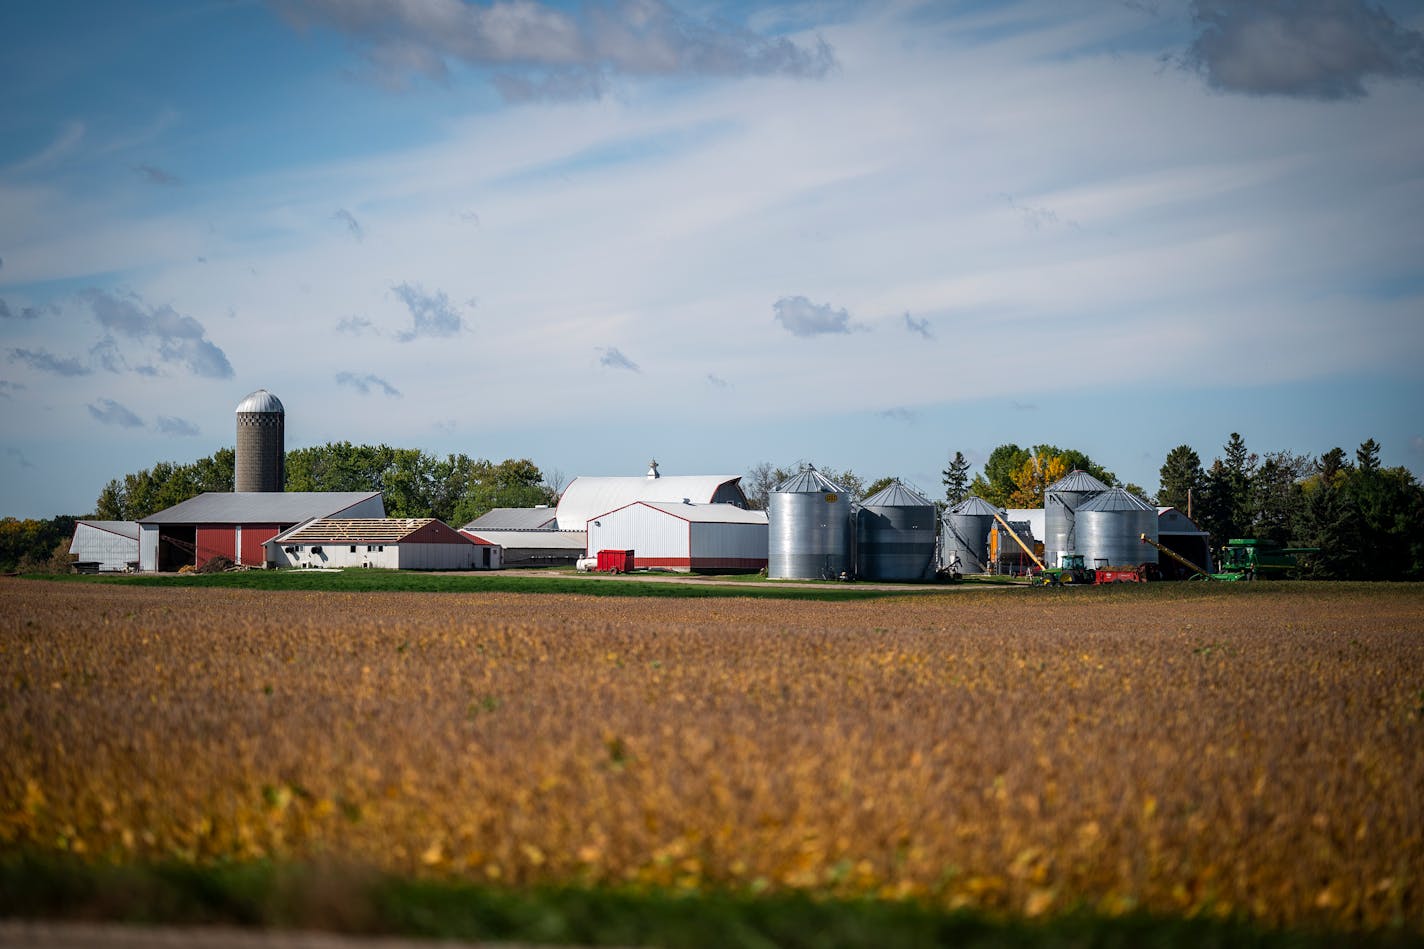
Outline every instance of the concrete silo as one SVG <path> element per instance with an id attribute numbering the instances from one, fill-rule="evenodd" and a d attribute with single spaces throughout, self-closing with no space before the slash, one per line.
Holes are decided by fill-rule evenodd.
<path id="1" fill-rule="evenodd" d="M 827 579 L 850 573 L 854 566 L 851 556 L 851 501 L 844 489 L 809 465 L 773 489 L 768 500 L 769 539 L 768 562 L 768 577 L 780 579 Z"/>
<path id="2" fill-rule="evenodd" d="M 916 580 L 929 578 L 933 575 L 936 540 L 936 513 L 933 503 L 916 491 L 897 481 L 863 501 L 856 513 L 856 565 L 858 578 L 872 580 Z"/>
<path id="3" fill-rule="evenodd" d="M 282 492 L 285 488 L 284 410 L 282 403 L 266 389 L 259 389 L 242 400 L 236 408 L 235 492 Z"/>
<path id="4" fill-rule="evenodd" d="M 1075 470 L 1047 487 L 1045 494 L 1045 530 L 1044 545 L 1045 563 L 1050 567 L 1060 566 L 1060 555 L 1064 553 L 1082 553 L 1081 547 L 1076 543 L 1075 512 L 1081 504 L 1108 489 L 1107 485 L 1086 472 Z"/>

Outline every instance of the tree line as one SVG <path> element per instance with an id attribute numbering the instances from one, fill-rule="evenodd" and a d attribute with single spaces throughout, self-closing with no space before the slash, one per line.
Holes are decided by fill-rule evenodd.
<path id="1" fill-rule="evenodd" d="M 942 473 L 946 504 L 955 504 L 972 494 L 1000 507 L 1041 508 L 1046 487 L 1072 470 L 1083 470 L 1110 486 L 1121 486 L 1148 501 L 1185 512 L 1210 536 L 1213 549 L 1233 538 L 1258 538 L 1289 546 L 1319 549 L 1301 557 L 1302 576 L 1319 579 L 1424 579 L 1424 488 L 1406 467 L 1383 467 L 1379 460 L 1380 445 L 1372 438 L 1361 444 L 1352 461 L 1339 446 L 1317 457 L 1281 451 L 1259 455 L 1250 451 L 1240 433 L 1231 433 L 1221 453 L 1205 468 L 1198 453 L 1187 444 L 1171 449 L 1159 471 L 1160 485 L 1155 497 L 1132 483 L 1124 483 L 1082 453 L 1045 444 L 1026 449 L 1010 444 L 995 448 L 979 473 L 970 478 L 971 464 L 958 450 Z"/>
<path id="2" fill-rule="evenodd" d="M 433 517 L 459 527 L 495 507 L 529 507 L 556 502 L 560 484 L 554 483 L 529 459 L 508 459 L 497 463 L 459 453 L 440 457 L 415 449 L 394 448 L 387 445 L 356 445 L 343 441 L 286 452 L 286 491 L 381 491 L 388 517 Z M 138 520 L 204 492 L 231 492 L 234 486 L 234 450 L 225 448 L 189 464 L 164 463 L 111 480 L 102 490 L 96 502 L 96 518 L 115 520 Z"/>
<path id="3" fill-rule="evenodd" d="M 1217 547 L 1231 538 L 1252 537 L 1319 550 L 1301 558 L 1303 576 L 1320 579 L 1424 580 L 1424 488 L 1406 467 L 1383 467 L 1379 459 L 1380 445 L 1371 437 L 1359 446 L 1352 459 L 1338 446 L 1315 458 L 1284 451 L 1256 455 L 1237 432 L 1231 434 L 1220 455 L 1205 469 L 1193 448 L 1182 444 L 1170 451 L 1160 471 L 1161 489 L 1156 502 L 1188 511 Z"/>

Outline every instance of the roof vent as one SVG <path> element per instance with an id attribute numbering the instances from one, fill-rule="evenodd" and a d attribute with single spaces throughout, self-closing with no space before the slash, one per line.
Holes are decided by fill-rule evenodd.
<path id="1" fill-rule="evenodd" d="M 658 464 L 655 459 L 649 462 L 649 469 L 646 477 L 649 479 L 656 479 L 660 477 L 658 470 Z"/>

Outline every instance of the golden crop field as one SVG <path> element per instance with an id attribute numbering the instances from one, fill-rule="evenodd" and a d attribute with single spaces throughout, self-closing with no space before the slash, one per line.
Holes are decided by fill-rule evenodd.
<path id="1" fill-rule="evenodd" d="M 1424 928 L 1424 590 L 1301 586 L 968 593 L 855 603 L 616 599 L 508 594 L 271 593 L 0 580 L 0 847 L 122 861 L 258 859 L 318 861 L 512 885 L 552 882 L 868 894 L 1037 917 L 1075 909 L 1243 916 L 1270 925 Z"/>

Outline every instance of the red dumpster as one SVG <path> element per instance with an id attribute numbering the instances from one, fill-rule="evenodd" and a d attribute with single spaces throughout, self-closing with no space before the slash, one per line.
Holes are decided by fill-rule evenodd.
<path id="1" fill-rule="evenodd" d="M 597 565 L 596 569 L 600 572 L 623 573 L 631 572 L 635 566 L 634 550 L 603 549 L 597 552 Z"/>

